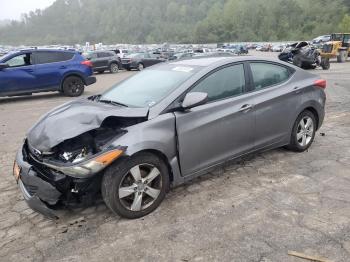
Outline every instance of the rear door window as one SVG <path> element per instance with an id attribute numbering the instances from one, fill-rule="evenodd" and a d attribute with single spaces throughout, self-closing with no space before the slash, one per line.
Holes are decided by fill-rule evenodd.
<path id="1" fill-rule="evenodd" d="M 208 100 L 209 102 L 223 99 L 239 95 L 244 92 L 245 83 L 245 79 L 244 68 L 243 64 L 239 64 L 226 67 L 215 72 L 211 74 L 194 87 L 190 92 L 203 92 L 208 94 Z"/>
<path id="2" fill-rule="evenodd" d="M 97 57 L 99 58 L 103 58 L 108 57 L 108 53 L 103 52 L 99 52 L 98 54 L 97 52 Z"/>
<path id="3" fill-rule="evenodd" d="M 74 53 L 68 52 L 63 52 L 45 51 L 35 52 L 35 58 L 36 64 L 41 64 L 59 62 L 66 61 L 72 59 L 74 55 Z"/>
<path id="4" fill-rule="evenodd" d="M 289 69 L 287 67 L 276 65 L 277 64 L 265 63 L 261 62 L 257 63 L 251 62 L 250 65 L 252 73 L 254 89 L 257 90 L 272 86 L 277 85 L 285 81 L 289 78 L 291 73 Z"/>

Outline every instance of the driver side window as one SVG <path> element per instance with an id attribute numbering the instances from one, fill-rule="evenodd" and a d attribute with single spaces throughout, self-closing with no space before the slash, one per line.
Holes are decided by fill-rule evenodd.
<path id="1" fill-rule="evenodd" d="M 9 65 L 9 67 L 17 67 L 33 65 L 32 64 L 31 54 L 27 53 L 28 54 L 22 54 L 14 57 L 8 60 L 8 61 L 5 63 Z"/>
<path id="2" fill-rule="evenodd" d="M 245 81 L 244 68 L 242 63 L 237 65 L 229 66 L 221 69 L 211 74 L 194 87 L 190 92 L 203 92 L 208 94 L 208 101 L 210 102 L 227 98 L 239 95 L 243 93 L 245 85 Z"/>

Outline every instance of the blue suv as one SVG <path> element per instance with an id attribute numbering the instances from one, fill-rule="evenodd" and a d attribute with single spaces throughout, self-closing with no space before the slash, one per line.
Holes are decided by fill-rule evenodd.
<path id="1" fill-rule="evenodd" d="M 0 58 L 0 96 L 10 96 L 31 94 L 39 92 L 58 91 L 68 96 L 80 96 L 84 91 L 84 87 L 96 82 L 96 78 L 92 76 L 93 73 L 91 61 L 86 60 L 77 51 L 67 50 L 33 49 L 10 53 Z"/>

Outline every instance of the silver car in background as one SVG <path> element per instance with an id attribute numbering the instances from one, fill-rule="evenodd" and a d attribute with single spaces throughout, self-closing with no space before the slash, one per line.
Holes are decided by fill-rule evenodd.
<path id="1" fill-rule="evenodd" d="M 255 152 L 285 146 L 292 150 L 300 152 L 307 150 L 314 140 L 315 132 L 322 124 L 325 112 L 325 92 L 326 82 L 317 76 L 284 62 L 250 57 L 211 57 L 164 63 L 151 67 L 117 84 L 103 94 L 70 102 L 46 114 L 28 133 L 23 147 L 18 152 L 14 167 L 14 174 L 29 205 L 34 209 L 48 216 L 55 217 L 55 208 L 61 204 L 67 206 L 73 201 L 83 202 L 87 199 L 94 199 L 100 191 L 107 206 L 116 213 L 127 218 L 138 218 L 151 212 L 159 206 L 171 186 L 176 186 L 205 173 L 229 160 Z"/>

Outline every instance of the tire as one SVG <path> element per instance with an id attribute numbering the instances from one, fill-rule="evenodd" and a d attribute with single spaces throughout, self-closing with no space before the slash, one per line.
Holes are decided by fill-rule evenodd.
<path id="1" fill-rule="evenodd" d="M 118 73 L 119 69 L 119 67 L 117 63 L 111 63 L 109 69 L 110 72 L 113 73 Z"/>
<path id="2" fill-rule="evenodd" d="M 339 54 L 337 57 L 337 62 L 342 63 L 346 62 L 346 61 L 348 54 L 346 50 L 341 50 L 340 49 Z"/>
<path id="3" fill-rule="evenodd" d="M 320 64 L 323 70 L 329 70 L 330 66 L 330 63 L 329 58 L 321 58 L 321 62 Z"/>
<path id="4" fill-rule="evenodd" d="M 68 76 L 64 81 L 62 85 L 62 90 L 64 94 L 65 95 L 71 97 L 76 97 L 81 95 L 84 91 L 84 84 L 83 79 L 77 76 Z"/>
<path id="5" fill-rule="evenodd" d="M 137 69 L 139 70 L 137 71 L 142 71 L 144 69 L 144 65 L 141 63 L 139 63 Z"/>
<path id="6" fill-rule="evenodd" d="M 107 206 L 115 213 L 124 218 L 133 219 L 142 217 L 154 211 L 160 204 L 163 200 L 169 187 L 169 172 L 165 163 L 155 155 L 150 153 L 139 153 L 126 160 L 116 162 L 106 169 L 102 181 L 101 190 L 103 199 Z M 141 170 L 139 180 L 136 180 L 134 174 L 131 173 L 131 170 Z M 158 174 L 158 175 L 150 181 L 145 180 L 151 174 Z M 141 202 L 137 201 L 141 198 Z M 153 173 L 151 170 L 155 170 Z M 151 197 L 151 191 L 153 196 Z"/>
<path id="7" fill-rule="evenodd" d="M 315 135 L 317 127 L 317 125 L 315 117 L 313 113 L 307 110 L 304 110 L 298 117 L 295 122 L 293 126 L 292 132 L 290 140 L 290 144 L 287 147 L 287 149 L 298 152 L 302 152 L 306 150 L 310 147 L 313 142 Z M 305 127 L 309 120 L 312 121 L 311 126 L 311 128 L 307 128 L 303 130 L 302 130 L 301 126 L 303 121 Z"/>
<path id="8" fill-rule="evenodd" d="M 97 72 L 100 74 L 104 73 L 105 70 L 98 70 Z"/>
<path id="9" fill-rule="evenodd" d="M 301 60 L 298 56 L 294 56 L 293 59 L 293 64 L 298 67 L 301 68 L 302 68 L 303 64 Z"/>

